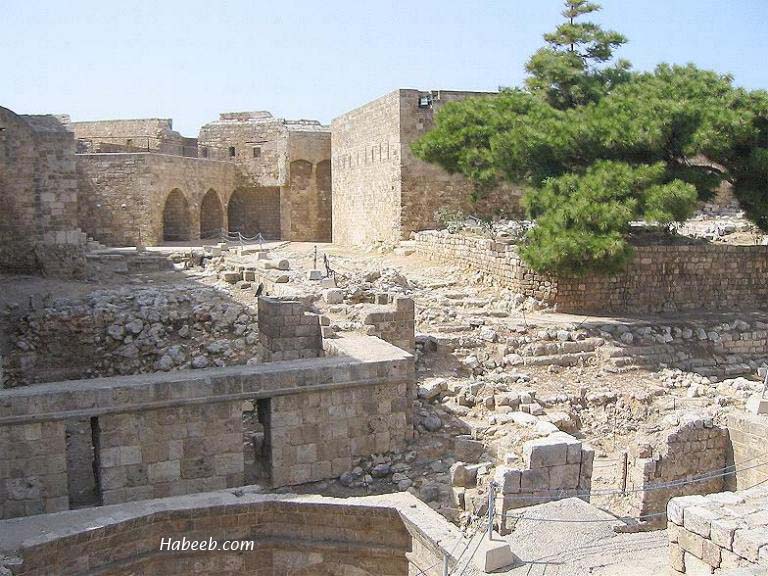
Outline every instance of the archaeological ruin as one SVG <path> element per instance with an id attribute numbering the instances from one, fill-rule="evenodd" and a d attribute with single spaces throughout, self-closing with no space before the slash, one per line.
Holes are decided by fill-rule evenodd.
<path id="1" fill-rule="evenodd" d="M 253 576 L 428 576 L 496 574 L 756 576 L 768 574 L 768 288 L 768 242 L 727 194 L 705 205 L 672 236 L 639 235 L 632 259 L 617 273 L 580 276 L 536 272 L 519 256 L 524 234 L 534 224 L 521 219 L 519 190 L 503 184 L 472 204 L 470 181 L 415 158 L 410 145 L 433 126 L 434 114 L 445 103 L 487 93 L 399 89 L 338 117 L 327 126 L 313 120 L 288 120 L 263 112 L 223 113 L 192 138 L 177 133 L 170 119 L 71 121 L 67 116 L 26 116 L 0 110 L 0 576 L 248 575 Z"/>

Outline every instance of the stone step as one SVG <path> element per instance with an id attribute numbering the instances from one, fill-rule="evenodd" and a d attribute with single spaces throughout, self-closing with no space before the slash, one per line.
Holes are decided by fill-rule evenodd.
<path id="1" fill-rule="evenodd" d="M 524 365 L 537 366 L 557 365 L 558 366 L 573 366 L 583 362 L 585 363 L 591 359 L 595 358 L 594 352 L 578 352 L 579 353 L 549 355 L 545 356 L 534 356 L 524 357 Z"/>
<path id="2" fill-rule="evenodd" d="M 556 341 L 537 342 L 527 345 L 523 348 L 520 354 L 527 357 L 548 356 L 586 352 L 595 352 L 598 348 L 602 347 L 605 341 L 601 338 L 594 337 L 578 341 L 554 342 Z"/>

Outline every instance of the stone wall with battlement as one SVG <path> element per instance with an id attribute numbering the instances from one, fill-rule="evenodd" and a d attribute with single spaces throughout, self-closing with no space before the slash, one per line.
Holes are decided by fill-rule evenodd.
<path id="1" fill-rule="evenodd" d="M 275 487 L 332 478 L 351 468 L 355 458 L 403 449 L 413 430 L 412 416 L 415 370 L 412 356 L 377 338 L 352 335 L 327 341 L 326 357 L 288 362 L 40 384 L 0 391 L 0 516 L 5 518 L 61 510 L 69 507 L 67 451 L 65 444 L 65 422 L 89 420 L 92 432 L 94 461 L 98 470 L 95 482 L 99 502 L 114 503 L 242 485 L 244 468 L 243 402 L 260 404 L 265 418 L 265 463 Z"/>
<path id="2" fill-rule="evenodd" d="M 155 152 L 183 156 L 194 157 L 198 155 L 196 139 L 183 137 L 173 129 L 173 121 L 169 119 L 149 118 L 151 119 L 126 119 L 71 122 L 68 127 L 74 132 L 79 153 L 96 153 Z"/>
<path id="3" fill-rule="evenodd" d="M 409 148 L 415 140 L 432 128 L 435 112 L 446 103 L 475 96 L 488 96 L 488 93 L 441 91 L 432 93 L 404 89 L 397 90 L 336 118 L 332 123 L 334 241 L 343 244 L 367 244 L 378 241 L 392 243 L 408 238 L 411 232 L 436 227 L 438 210 L 490 216 L 512 215 L 518 213 L 519 191 L 505 185 L 488 194 L 476 204 L 469 199 L 474 189 L 471 182 L 459 175 L 451 175 L 439 167 L 417 160 Z M 430 98 L 425 105 L 423 98 Z"/>
<path id="4" fill-rule="evenodd" d="M 462 540 L 459 530 L 410 494 L 401 494 L 343 500 L 310 496 L 257 494 L 251 491 L 223 491 L 98 509 L 72 511 L 53 517 L 10 520 L 0 525 L 0 572 L 28 576 L 83 576 L 96 573 L 106 576 L 120 576 L 134 573 L 195 576 L 405 576 L 412 574 L 440 576 L 445 558 L 450 569 L 457 567 Z M 162 538 L 177 541 L 214 541 L 219 550 L 160 550 Z M 223 551 L 225 540 L 252 544 L 252 548 L 235 551 Z"/>
<path id="5" fill-rule="evenodd" d="M 699 310 L 720 310 L 724 311 L 765 309 L 768 305 L 768 284 L 764 280 L 768 270 L 768 246 L 684 245 L 640 246 L 635 248 L 635 254 L 624 272 L 614 275 L 588 275 L 581 278 L 555 277 L 534 272 L 520 258 L 516 245 L 463 234 L 451 234 L 446 231 L 424 231 L 416 234 L 417 254 L 436 261 L 452 264 L 482 273 L 490 282 L 507 287 L 555 308 L 560 312 L 600 314 L 681 312 Z"/>
<path id="6" fill-rule="evenodd" d="M 20 116 L 0 106 L 0 270 L 16 273 L 42 273 L 46 275 L 66 277 L 81 277 L 85 275 L 85 236 L 77 226 L 78 189 L 75 168 L 75 140 L 62 119 L 54 116 Z"/>

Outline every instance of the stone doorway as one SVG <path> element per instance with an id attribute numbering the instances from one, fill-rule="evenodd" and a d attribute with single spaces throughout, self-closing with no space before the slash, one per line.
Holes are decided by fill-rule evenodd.
<path id="1" fill-rule="evenodd" d="M 186 241 L 190 239 L 190 222 L 189 205 L 187 200 L 183 193 L 178 189 L 173 189 L 166 200 L 163 212 L 163 241 Z"/>
<path id="2" fill-rule="evenodd" d="M 224 232 L 224 214 L 222 204 L 217 193 L 214 189 L 209 189 L 202 199 L 200 206 L 200 239 L 206 239 L 219 238 Z"/>

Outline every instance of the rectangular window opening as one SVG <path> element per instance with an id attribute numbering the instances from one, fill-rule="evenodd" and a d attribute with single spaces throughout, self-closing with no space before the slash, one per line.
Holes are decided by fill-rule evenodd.
<path id="1" fill-rule="evenodd" d="M 272 471 L 271 464 L 271 400 L 267 398 L 254 401 L 245 401 L 243 408 L 243 419 L 245 478 L 246 484 L 258 484 L 266 487 L 271 484 Z"/>
<path id="2" fill-rule="evenodd" d="M 65 425 L 67 476 L 69 503 L 70 509 L 90 507 L 101 505 L 100 475 L 98 457 L 99 452 L 98 417 L 88 419 L 68 420 Z"/>

